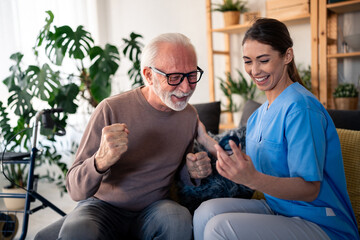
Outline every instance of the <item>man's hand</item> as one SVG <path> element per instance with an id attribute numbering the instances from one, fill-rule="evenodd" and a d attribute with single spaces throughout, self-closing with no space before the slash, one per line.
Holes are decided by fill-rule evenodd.
<path id="1" fill-rule="evenodd" d="M 119 124 L 115 124 L 107 126 L 102 129 L 102 134 L 101 139 L 100 146 L 95 156 L 95 165 L 98 171 L 104 172 L 108 169 L 119 160 L 122 154 L 127 151 L 128 145 L 128 136 L 129 132 L 127 128 L 126 124 L 122 124 L 118 123 Z"/>
<path id="2" fill-rule="evenodd" d="M 199 152 L 194 154 L 192 153 L 188 153 L 186 157 L 186 164 L 191 177 L 191 178 L 196 179 L 201 179 L 206 177 L 210 175 L 212 171 L 211 164 L 210 160 L 211 161 L 206 152 Z"/>

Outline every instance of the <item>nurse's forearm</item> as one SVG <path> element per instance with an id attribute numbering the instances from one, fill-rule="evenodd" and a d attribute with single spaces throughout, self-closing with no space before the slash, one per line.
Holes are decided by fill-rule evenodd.
<path id="1" fill-rule="evenodd" d="M 268 175 L 258 172 L 258 175 L 252 183 L 248 185 L 248 187 L 281 199 L 291 200 L 304 201 L 310 202 L 315 200 L 319 194 L 320 188 L 320 182 L 308 182 L 303 179 L 299 177 L 291 178 L 284 178 L 276 177 Z"/>

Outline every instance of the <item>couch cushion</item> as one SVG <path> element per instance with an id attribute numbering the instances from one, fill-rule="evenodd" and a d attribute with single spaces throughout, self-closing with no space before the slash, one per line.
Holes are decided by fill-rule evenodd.
<path id="1" fill-rule="evenodd" d="M 337 129 L 338 128 L 353 130 L 360 130 L 360 111 L 356 110 L 341 110 L 327 109 L 327 110 L 331 117 Z"/>
<path id="2" fill-rule="evenodd" d="M 347 184 L 347 188 L 352 206 L 357 220 L 358 225 L 360 228 L 360 166 L 360 131 L 351 130 L 336 128 L 339 136 L 341 147 L 344 165 L 345 173 Z"/>
<path id="3" fill-rule="evenodd" d="M 257 101 L 249 100 L 245 103 L 245 105 L 242 114 L 241 118 L 240 123 L 236 123 L 234 124 L 239 124 L 239 127 L 242 127 L 247 125 L 247 121 L 248 119 L 251 115 L 257 108 L 261 106 L 261 103 L 255 102 Z"/>
<path id="4" fill-rule="evenodd" d="M 198 104 L 193 104 L 197 111 L 200 119 L 201 121 L 205 126 L 207 131 L 212 133 L 214 134 L 218 134 L 219 132 L 220 115 L 221 111 L 221 104 L 218 100 L 218 102 L 214 102 Z"/>

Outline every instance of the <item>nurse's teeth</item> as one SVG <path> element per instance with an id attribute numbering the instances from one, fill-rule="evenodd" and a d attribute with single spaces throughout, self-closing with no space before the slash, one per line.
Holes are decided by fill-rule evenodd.
<path id="1" fill-rule="evenodd" d="M 256 81 L 262 82 L 260 81 L 264 81 L 267 77 L 262 77 L 264 78 L 256 78 L 255 77 Z"/>

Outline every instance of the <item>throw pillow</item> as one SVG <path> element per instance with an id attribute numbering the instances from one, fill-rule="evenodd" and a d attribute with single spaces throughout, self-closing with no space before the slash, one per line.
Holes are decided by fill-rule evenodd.
<path id="1" fill-rule="evenodd" d="M 193 104 L 193 105 L 196 109 L 198 113 L 199 117 L 201 121 L 205 126 L 208 132 L 210 132 L 213 134 L 218 134 L 219 132 L 219 126 L 221 109 L 220 102 L 209 102 L 211 103 Z"/>
<path id="2" fill-rule="evenodd" d="M 213 156 L 208 152 L 211 161 L 213 173 L 206 178 L 201 180 L 200 186 L 189 186 L 178 183 L 178 198 L 179 203 L 188 208 L 192 214 L 196 209 L 203 201 L 215 198 L 230 197 L 246 198 L 250 199 L 252 196 L 254 191 L 251 189 L 243 185 L 235 183 L 223 177 L 217 172 L 216 167 L 216 157 Z M 238 139 L 243 151 L 245 151 L 245 143 L 246 127 L 239 128 L 233 129 L 218 135 L 213 135 L 209 133 L 215 140 L 219 142 L 225 139 L 232 138 L 236 136 Z M 195 142 L 194 152 L 207 151 L 201 144 Z"/>
<path id="3" fill-rule="evenodd" d="M 248 119 L 252 114 L 255 110 L 261 106 L 261 103 L 259 103 L 253 100 L 248 100 L 245 104 L 242 115 L 240 120 L 239 127 L 242 127 L 247 125 L 247 121 Z M 237 124 L 236 122 L 235 124 Z"/>
<path id="4" fill-rule="evenodd" d="M 339 136 L 341 147 L 346 178 L 347 184 L 347 188 L 350 199 L 357 221 L 359 228 L 360 226 L 360 173 L 359 175 L 360 169 L 360 131 L 336 128 Z"/>

